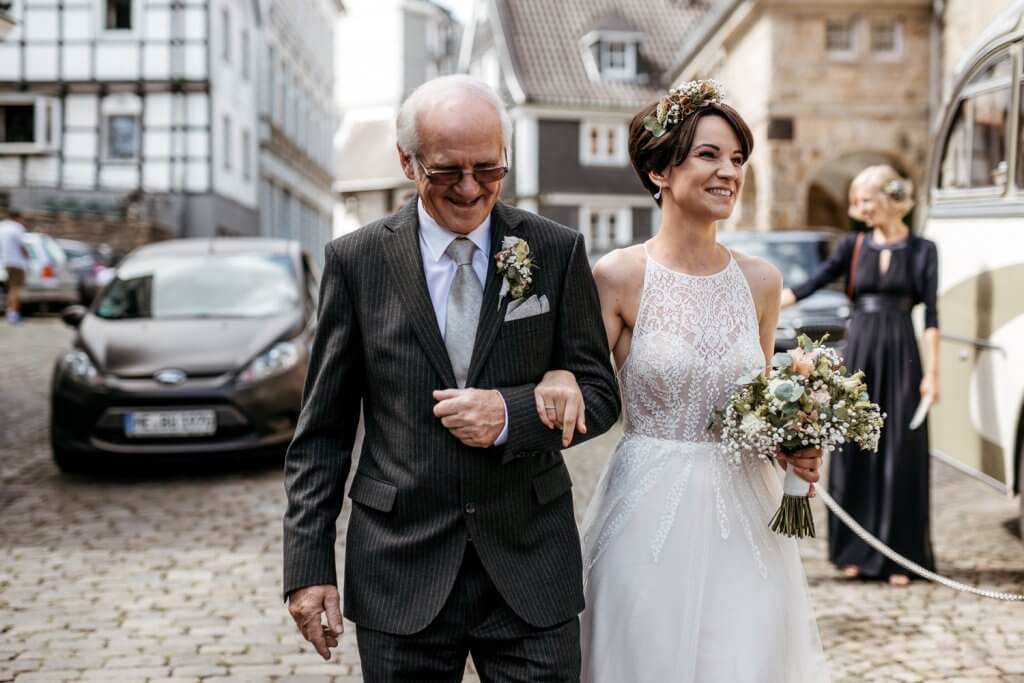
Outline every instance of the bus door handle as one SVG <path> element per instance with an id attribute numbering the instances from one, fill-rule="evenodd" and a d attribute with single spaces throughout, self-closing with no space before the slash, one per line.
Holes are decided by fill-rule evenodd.
<path id="1" fill-rule="evenodd" d="M 992 351 L 1000 354 L 1004 358 L 1008 357 L 1005 348 L 986 340 L 942 333 L 940 336 L 942 340 L 970 347 L 976 352 L 987 351 Z M 961 361 L 967 361 L 971 356 L 970 350 L 961 347 L 958 356 Z"/>

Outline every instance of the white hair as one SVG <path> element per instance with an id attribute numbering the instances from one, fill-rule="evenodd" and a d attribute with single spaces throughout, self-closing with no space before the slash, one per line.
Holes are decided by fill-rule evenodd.
<path id="1" fill-rule="evenodd" d="M 398 145 L 405 154 L 412 155 L 419 153 L 419 139 L 417 127 L 417 120 L 422 110 L 441 100 L 449 100 L 454 92 L 465 96 L 476 97 L 493 106 L 500 119 L 503 145 L 506 149 L 511 145 L 512 129 L 512 121 L 504 103 L 494 90 L 481 80 L 463 74 L 454 74 L 433 79 L 419 86 L 405 99 L 399 110 L 396 123 L 397 141 Z"/>

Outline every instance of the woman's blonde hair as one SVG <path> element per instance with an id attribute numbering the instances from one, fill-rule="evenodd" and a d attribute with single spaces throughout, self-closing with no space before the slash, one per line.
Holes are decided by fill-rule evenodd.
<path id="1" fill-rule="evenodd" d="M 885 164 L 866 167 L 860 172 L 851 183 L 849 190 L 849 215 L 859 221 L 865 220 L 856 207 L 855 198 L 857 191 L 864 189 L 872 190 L 878 193 L 880 204 L 898 215 L 901 219 L 909 213 L 914 205 L 914 186 L 910 180 L 902 177 L 892 166 Z"/>

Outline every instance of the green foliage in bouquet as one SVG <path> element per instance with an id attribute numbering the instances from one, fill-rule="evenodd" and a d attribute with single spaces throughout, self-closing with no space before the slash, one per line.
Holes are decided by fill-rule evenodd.
<path id="1" fill-rule="evenodd" d="M 837 351 L 824 345 L 827 335 L 816 342 L 801 334 L 796 348 L 774 355 L 770 372 L 766 375 L 759 369 L 753 370 L 737 380 L 737 387 L 728 405 L 714 416 L 721 425 L 723 443 L 734 464 L 751 455 L 773 459 L 776 451 L 793 452 L 805 447 L 826 450 L 851 441 L 865 450 L 876 451 L 885 416 L 871 400 L 861 372 L 849 375 Z M 807 495 L 791 495 L 787 490 L 782 506 L 772 521 L 772 529 L 791 536 L 815 535 Z"/>

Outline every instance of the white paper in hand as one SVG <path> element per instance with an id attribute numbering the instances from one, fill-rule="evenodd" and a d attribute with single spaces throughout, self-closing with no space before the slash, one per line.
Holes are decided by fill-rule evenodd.
<path id="1" fill-rule="evenodd" d="M 920 427 L 926 417 L 932 403 L 931 397 L 924 397 L 920 402 L 909 424 L 909 430 L 915 430 Z"/>

